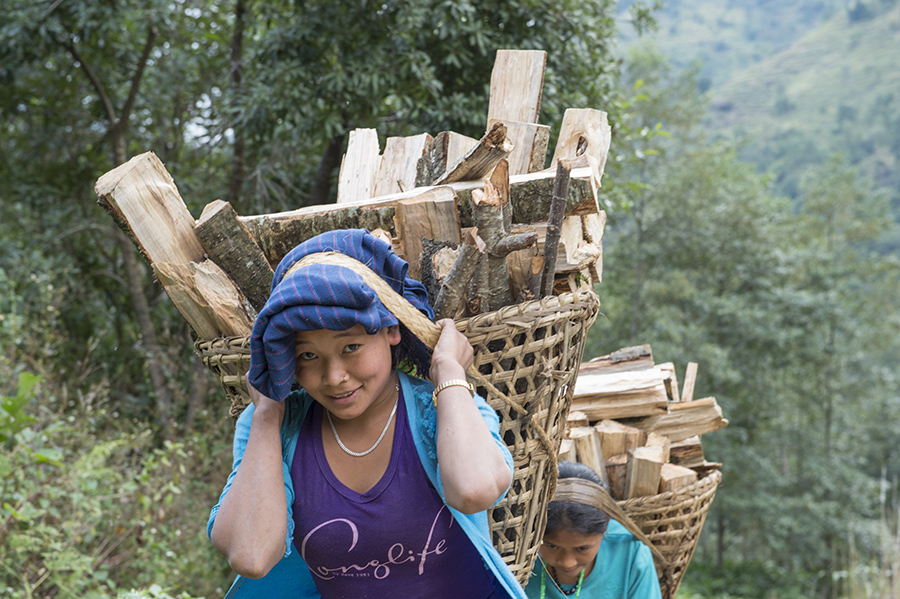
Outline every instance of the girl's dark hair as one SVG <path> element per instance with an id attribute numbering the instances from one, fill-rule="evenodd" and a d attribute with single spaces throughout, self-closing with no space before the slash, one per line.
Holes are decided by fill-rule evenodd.
<path id="1" fill-rule="evenodd" d="M 545 532 L 551 533 L 564 530 L 571 530 L 586 535 L 602 534 L 606 532 L 610 518 L 606 512 L 588 505 L 565 502 L 551 501 L 548 505 L 548 516 Z M 581 478 L 599 485 L 608 491 L 607 487 L 595 471 L 583 464 L 566 461 L 558 462 L 558 479 L 571 478 Z"/>
<path id="2" fill-rule="evenodd" d="M 420 340 L 401 323 L 399 323 L 401 342 L 391 348 L 392 366 L 395 369 L 399 368 L 403 371 L 421 378 L 427 378 L 430 366 L 431 352 L 424 343 Z"/>

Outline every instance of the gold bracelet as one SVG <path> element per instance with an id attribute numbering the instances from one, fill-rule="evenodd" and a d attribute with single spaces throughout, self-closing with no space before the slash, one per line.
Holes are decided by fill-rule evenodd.
<path id="1" fill-rule="evenodd" d="M 465 387 L 472 394 L 473 399 L 475 395 L 475 389 L 473 385 L 464 379 L 452 379 L 442 383 L 435 388 L 433 392 L 433 403 L 436 408 L 437 404 L 437 397 L 440 392 L 448 387 L 457 386 Z"/>

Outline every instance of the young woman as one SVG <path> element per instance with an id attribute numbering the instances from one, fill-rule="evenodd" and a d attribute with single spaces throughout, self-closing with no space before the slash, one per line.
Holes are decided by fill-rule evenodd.
<path id="1" fill-rule="evenodd" d="M 359 276 L 344 267 L 317 264 L 291 270 L 292 265 L 309 253 L 338 250 L 366 264 L 429 318 L 433 317 L 423 285 L 407 276 L 408 264 L 392 253 L 390 246 L 362 229 L 327 232 L 302 244 L 287 255 L 276 270 L 272 294 L 253 327 L 249 378 L 252 401 L 236 423 L 233 468 L 218 504 L 212 509 L 208 529 L 212 541 L 239 575 L 228 597 L 419 598 L 524 598 L 524 592 L 491 543 L 486 511 L 504 496 L 512 479 L 512 458 L 499 436 L 497 414 L 466 384 L 465 373 L 473 358 L 472 347 L 450 320 L 440 321 L 441 335 L 432 355 L 402 327 Z M 401 361 L 415 365 L 430 381 L 404 374 L 396 368 Z"/>
<path id="2" fill-rule="evenodd" d="M 529 599 L 608 599 L 660 599 L 661 593 L 650 550 L 603 511 L 593 506 L 552 500 L 548 505 L 548 519 L 538 559 L 525 589 Z M 559 479 L 576 478 L 587 482 L 583 486 L 586 493 L 599 492 L 598 486 L 603 486 L 601 479 L 593 470 L 583 464 L 568 462 L 559 462 Z"/>

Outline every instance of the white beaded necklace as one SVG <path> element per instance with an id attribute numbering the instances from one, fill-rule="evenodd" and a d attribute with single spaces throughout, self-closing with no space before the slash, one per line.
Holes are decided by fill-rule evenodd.
<path id="1" fill-rule="evenodd" d="M 399 402 L 399 392 L 400 386 L 396 383 L 395 388 L 398 395 L 389 418 L 381 434 L 374 444 L 368 450 L 361 452 L 355 452 L 346 447 L 340 438 L 332 420 L 331 414 L 327 409 L 325 410 L 327 418 L 335 439 L 339 447 L 346 453 L 354 457 L 362 457 L 368 455 L 377 448 L 385 436 L 396 413 Z"/>

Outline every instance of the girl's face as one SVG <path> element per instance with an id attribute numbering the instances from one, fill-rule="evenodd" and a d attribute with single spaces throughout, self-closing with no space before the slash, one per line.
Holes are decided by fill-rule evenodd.
<path id="1" fill-rule="evenodd" d="M 360 324 L 344 331 L 321 330 L 296 332 L 296 375 L 298 383 L 317 401 L 337 418 L 347 420 L 359 417 L 373 404 L 392 401 L 396 398 L 391 361 L 391 347 L 400 341 L 399 326 L 384 327 L 373 335 L 368 334 Z"/>
<path id="2" fill-rule="evenodd" d="M 551 532 L 545 532 L 539 552 L 547 567 L 551 569 L 551 573 L 559 584 L 576 584 L 583 569 L 586 577 L 590 574 L 604 534 L 586 535 L 570 529 L 564 529 Z"/>

